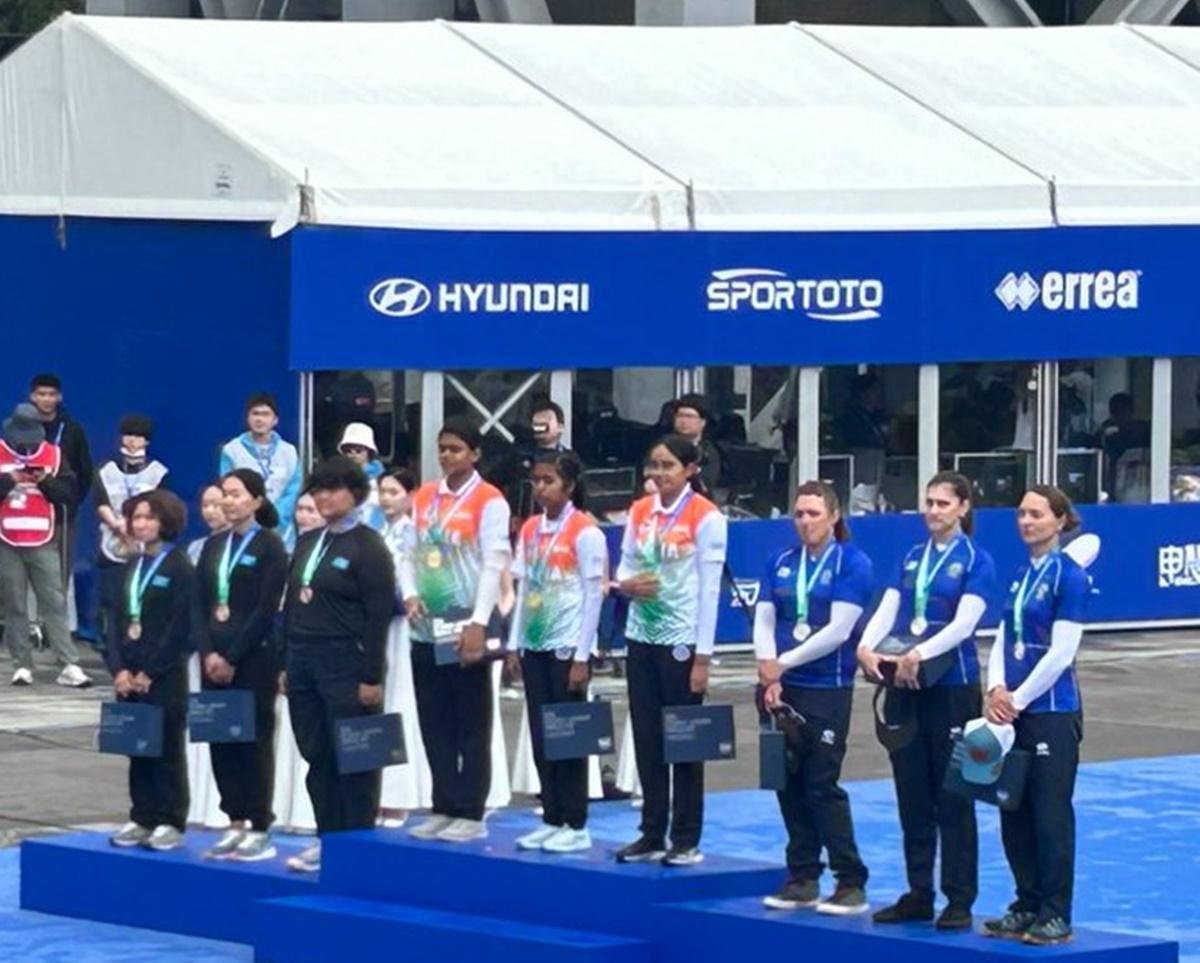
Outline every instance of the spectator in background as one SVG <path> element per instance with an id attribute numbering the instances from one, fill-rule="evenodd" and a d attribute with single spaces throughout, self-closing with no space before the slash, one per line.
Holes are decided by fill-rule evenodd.
<path id="1" fill-rule="evenodd" d="M 0 440 L 0 592 L 5 614 L 5 639 L 14 664 L 13 685 L 33 685 L 33 660 L 29 642 L 29 591 L 31 586 L 36 596 L 47 640 L 62 667 L 56 682 L 61 685 L 79 688 L 91 686 L 91 679 L 77 666 L 77 654 L 69 629 L 62 554 L 62 518 L 75 493 L 74 480 L 58 446 L 46 440 L 44 422 L 35 406 L 21 403 L 3 424 Z"/>
<path id="2" fill-rule="evenodd" d="M 31 379 L 30 400 L 43 424 L 46 439 L 61 451 L 63 465 L 71 481 L 71 491 L 59 507 L 59 521 L 62 527 L 61 536 L 58 542 L 68 608 L 68 628 L 73 629 L 75 624 L 73 583 L 74 527 L 78 507 L 89 492 L 92 483 L 94 467 L 86 435 L 80 423 L 69 415 L 62 403 L 63 397 L 61 379 L 55 373 L 39 373 Z"/>
<path id="3" fill-rule="evenodd" d="M 1124 453 L 1137 449 L 1148 449 L 1150 445 L 1150 426 L 1148 421 L 1134 419 L 1134 400 L 1130 394 L 1118 391 L 1109 398 L 1109 417 L 1099 426 L 1099 440 L 1104 452 L 1104 475 L 1105 489 L 1116 501 L 1125 501 L 1124 493 L 1117 490 L 1119 482 L 1117 469 L 1118 463 Z"/>
<path id="4" fill-rule="evenodd" d="M 562 439 L 565 429 L 565 417 L 561 406 L 548 398 L 535 399 L 531 420 L 531 426 L 534 438 L 535 448 L 534 455 L 544 452 L 559 452 L 568 450 Z"/>
<path id="5" fill-rule="evenodd" d="M 290 551 L 296 536 L 292 521 L 296 500 L 300 491 L 302 471 L 296 446 L 282 439 L 276 430 L 279 421 L 278 406 L 273 396 L 263 393 L 250 395 L 245 405 L 245 417 L 248 430 L 228 442 L 222 449 L 219 464 L 219 474 L 222 478 L 235 469 L 246 468 L 257 471 L 264 479 L 268 499 L 276 508 L 285 525 L 279 534 Z"/>
<path id="6" fill-rule="evenodd" d="M 704 396 L 695 393 L 682 395 L 672 406 L 672 425 L 674 433 L 681 435 L 696 445 L 700 455 L 698 476 L 703 488 L 703 493 L 711 499 L 719 501 L 716 497 L 716 490 L 722 476 L 722 457 L 716 446 L 704 436 L 709 414 Z"/>
<path id="7" fill-rule="evenodd" d="M 882 382 L 875 373 L 866 373 L 854 378 L 853 400 L 842 415 L 839 428 L 844 449 L 852 454 L 854 460 L 853 485 L 849 509 L 852 515 L 878 511 L 879 505 L 879 490 L 887 441 L 887 419 L 885 414 Z"/>
<path id="8" fill-rule="evenodd" d="M 347 457 L 362 469 L 369 486 L 369 494 L 359 509 L 361 521 L 376 532 L 383 534 L 388 526 L 387 518 L 380 505 L 379 492 L 379 481 L 385 469 L 378 459 L 378 450 L 373 429 L 365 423 L 355 422 L 346 426 L 338 447 L 339 453 Z"/>
<path id="9" fill-rule="evenodd" d="M 96 473 L 94 501 L 100 521 L 98 565 L 101 607 L 101 635 L 106 648 L 118 643 L 115 633 L 121 602 L 121 591 L 128 559 L 137 553 L 137 546 L 128 533 L 121 507 L 128 498 L 160 487 L 169 471 L 160 461 L 149 459 L 147 454 L 153 428 L 152 420 L 143 415 L 131 414 L 122 418 L 119 428 L 120 442 L 116 457 L 105 462 Z"/>

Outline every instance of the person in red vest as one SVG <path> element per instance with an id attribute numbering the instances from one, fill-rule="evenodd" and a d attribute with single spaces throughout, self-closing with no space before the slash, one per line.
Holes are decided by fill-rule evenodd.
<path id="1" fill-rule="evenodd" d="M 5 615 L 5 638 L 14 666 L 13 685 L 33 685 L 33 661 L 29 641 L 29 588 L 36 594 L 45 635 L 62 668 L 56 683 L 79 688 L 91 685 L 91 679 L 78 667 L 76 650 L 69 629 L 60 550 L 59 513 L 74 497 L 74 484 L 59 447 L 45 440 L 45 428 L 31 404 L 20 404 L 3 424 L 0 434 L 0 597 Z"/>

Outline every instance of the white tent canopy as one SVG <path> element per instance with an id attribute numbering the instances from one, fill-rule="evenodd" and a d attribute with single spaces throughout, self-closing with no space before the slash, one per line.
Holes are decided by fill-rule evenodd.
<path id="1" fill-rule="evenodd" d="M 1125 27 L 1029 30 L 766 27 L 708 28 L 537 27 L 425 23 L 318 23 L 63 17 L 0 63 L 0 213 L 270 221 L 283 231 L 302 219 L 328 224 L 450 229 L 709 230 L 843 230 L 1045 226 L 1054 223 L 1196 223 L 1200 213 L 1200 122 L 1200 45 L 1184 30 L 1136 32 Z M 1189 37 L 1175 55 L 1162 49 L 1168 37 Z"/>

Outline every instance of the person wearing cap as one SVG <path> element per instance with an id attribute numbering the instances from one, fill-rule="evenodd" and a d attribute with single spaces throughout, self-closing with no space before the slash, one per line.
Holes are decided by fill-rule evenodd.
<path id="1" fill-rule="evenodd" d="M 704 859 L 699 845 L 703 827 L 704 763 L 667 764 L 663 753 L 663 708 L 702 704 L 708 688 L 710 662 L 714 651 L 721 579 L 727 548 L 727 521 L 715 504 L 699 491 L 700 450 L 689 438 L 673 433 L 656 441 L 647 453 L 646 471 L 655 484 L 655 493 L 633 502 L 623 536 L 617 576 L 619 591 L 630 600 L 625 634 L 629 641 L 627 661 L 630 724 L 633 728 L 637 766 L 644 796 L 639 837 L 616 852 L 618 862 L 661 862 L 671 866 L 695 866 Z M 670 849 L 665 845 L 670 828 Z"/>
<path id="2" fill-rule="evenodd" d="M 924 519 L 930 536 L 907 552 L 864 632 L 858 656 L 867 677 L 878 682 L 885 670 L 895 686 L 884 694 L 886 715 L 911 714 L 916 722 L 889 746 L 902 830 L 908 889 L 896 902 L 875 912 L 873 919 L 882 924 L 929 921 L 934 919 L 934 862 L 941 843 L 941 887 L 949 902 L 935 921 L 939 930 L 969 929 L 978 888 L 978 842 L 974 802 L 942 788 L 953 747 L 951 736 L 982 711 L 976 630 L 995 591 L 995 568 L 991 556 L 974 542 L 970 482 L 960 474 L 942 471 L 926 485 Z M 881 644 L 898 639 L 913 643 L 903 655 L 881 656 Z"/>
<path id="3" fill-rule="evenodd" d="M 380 534 L 362 524 L 358 509 L 367 498 L 367 480 L 360 467 L 344 455 L 336 455 L 315 467 L 307 485 L 326 524 L 297 540 L 283 611 L 287 697 L 296 743 L 309 767 L 306 781 L 317 820 L 317 835 L 373 827 L 379 812 L 380 770 L 342 775 L 338 770 L 335 740 L 337 720 L 378 713 L 383 707 L 384 662 L 388 628 L 396 603 L 396 582 L 390 553 Z M 313 874 L 321 869 L 321 840 L 288 861 L 288 869 Z"/>
<path id="4" fill-rule="evenodd" d="M 1055 486 L 1035 485 L 1026 492 L 1016 512 L 1018 532 L 1029 551 L 1029 561 L 1017 571 L 1006 600 L 1003 618 L 989 658 L 985 715 L 990 722 L 1014 726 L 1017 746 L 1032 756 L 1019 809 L 1000 812 L 1004 849 L 1016 886 L 1016 898 L 1002 917 L 985 922 L 986 934 L 1042 946 L 1065 942 L 1071 938 L 1075 850 L 1075 818 L 1072 800 L 1083 728 L 1081 696 L 1074 663 L 1082 636 L 1090 583 L 1086 570 L 1061 548 L 1061 537 L 1079 527 L 1079 520 L 1069 499 Z"/>
<path id="5" fill-rule="evenodd" d="M 58 375 L 46 372 L 35 375 L 31 380 L 29 400 L 43 425 L 46 439 L 61 451 L 65 477 L 69 477 L 71 481 L 69 496 L 57 506 L 60 534 L 58 544 L 68 609 L 68 629 L 75 630 L 76 622 L 73 571 L 74 566 L 75 522 L 79 507 L 87 496 L 93 483 L 94 467 L 87 436 L 81 424 L 69 415 L 63 404 L 62 382 Z"/>
<path id="6" fill-rule="evenodd" d="M 754 644 L 765 708 L 772 711 L 783 704 L 804 720 L 805 740 L 794 770 L 789 766 L 786 788 L 777 794 L 788 837 L 786 856 L 789 877 L 780 890 L 762 901 L 770 909 L 812 908 L 829 915 L 853 915 L 868 911 L 865 887 L 869 874 L 856 845 L 849 798 L 839 783 L 850 723 L 855 672 L 855 649 L 864 611 L 873 590 L 873 569 L 869 557 L 849 543 L 849 530 L 833 487 L 821 481 L 808 481 L 798 488 L 793 512 L 800 543 L 776 555 L 769 564 L 762 583 L 766 590 L 755 607 Z M 825 849 L 836 881 L 836 891 L 825 900 L 820 899 L 821 851 Z"/>
<path id="7" fill-rule="evenodd" d="M 106 661 L 113 677 L 116 699 L 152 704 L 162 709 L 162 751 L 159 757 L 131 757 L 129 771 L 130 819 L 110 840 L 115 847 L 143 847 L 162 852 L 178 848 L 183 844 L 189 800 L 185 751 L 187 695 L 186 667 L 193 585 L 193 569 L 184 546 L 178 543 L 186 528 L 186 509 L 179 497 L 161 488 L 127 498 L 122 507 L 131 537 L 139 546 L 139 553 L 126 568 L 116 643 L 106 650 Z"/>
<path id="8" fill-rule="evenodd" d="M 78 665 L 76 648 L 70 634 L 62 554 L 62 518 L 75 493 L 74 480 L 58 446 L 46 440 L 44 423 L 32 405 L 20 404 L 3 424 L 0 434 L 0 597 L 5 617 L 5 638 L 14 666 L 12 685 L 25 686 L 34 684 L 32 651 L 29 642 L 29 590 L 36 595 L 45 636 L 61 667 L 56 683 L 75 688 L 90 686 L 91 680 Z"/>
<path id="9" fill-rule="evenodd" d="M 389 523 L 379 501 L 379 480 L 385 470 L 378 458 L 378 450 L 373 429 L 365 423 L 355 422 L 347 425 L 338 446 L 339 453 L 351 459 L 362 469 L 368 481 L 369 487 L 368 497 L 360 508 L 363 523 L 381 534 L 386 532 Z"/>
<path id="10" fill-rule="evenodd" d="M 232 439 L 222 447 L 219 462 L 219 474 L 222 478 L 235 469 L 248 468 L 259 472 L 264 480 L 268 499 L 275 507 L 285 526 L 280 534 L 289 549 L 295 544 L 296 533 L 293 522 L 295 503 L 300 493 L 302 474 L 299 456 L 296 447 L 282 438 L 276 430 L 279 422 L 278 404 L 272 394 L 256 393 L 247 398 L 244 408 L 247 431 Z"/>
<path id="11" fill-rule="evenodd" d="M 707 402 L 703 395 L 693 393 L 681 396 L 671 406 L 672 431 L 686 438 L 697 446 L 700 456 L 698 476 L 704 494 L 711 499 L 715 499 L 722 470 L 721 454 L 714 443 L 704 436 L 708 418 Z"/>
<path id="12" fill-rule="evenodd" d="M 161 487 L 169 471 L 161 462 L 147 457 L 153 429 L 152 419 L 140 414 L 130 414 L 123 417 L 119 425 L 119 445 L 116 457 L 105 461 L 97 471 L 92 491 L 94 504 L 100 521 L 99 536 L 98 571 L 100 587 L 101 635 L 106 647 L 117 643 L 116 634 L 126 565 L 130 557 L 137 554 L 137 547 L 128 533 L 122 507 L 127 498 Z"/>
<path id="13" fill-rule="evenodd" d="M 415 838 L 462 842 L 487 836 L 483 813 L 492 778 L 491 747 L 494 719 L 492 666 L 484 661 L 488 631 L 501 596 L 501 581 L 511 562 L 510 509 L 500 490 L 484 481 L 476 469 L 481 453 L 480 430 L 467 419 L 451 418 L 444 423 L 437 437 L 439 463 L 444 478 L 424 483 L 413 496 L 413 526 L 405 528 L 401 562 L 401 583 L 405 591 L 404 604 L 411 628 L 413 675 L 422 739 L 432 774 L 432 813 L 410 831 Z M 454 642 L 459 653 L 459 664 L 438 665 L 434 644 Z"/>

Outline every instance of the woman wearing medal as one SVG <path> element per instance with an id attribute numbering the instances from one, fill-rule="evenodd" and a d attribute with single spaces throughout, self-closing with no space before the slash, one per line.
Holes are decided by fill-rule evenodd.
<path id="1" fill-rule="evenodd" d="M 1082 566 L 1061 550 L 1060 538 L 1080 526 L 1070 500 L 1054 486 L 1035 485 L 1024 495 L 1017 512 L 1017 529 L 1029 552 L 1029 562 L 1021 567 L 1012 583 L 1000 628 L 989 658 L 986 715 L 991 722 L 1015 726 L 1015 746 L 1030 753 L 1032 759 L 1019 809 L 1001 811 L 1002 842 L 1016 885 L 1016 898 L 1003 917 L 985 922 L 986 934 L 1043 946 L 1070 940 L 1075 854 L 1075 820 L 1072 800 L 1082 736 L 1082 702 L 1074 663 L 1082 635 L 1090 582 Z"/>
<path id="2" fill-rule="evenodd" d="M 691 866 L 704 859 L 699 849 L 703 812 L 703 763 L 668 765 L 663 760 L 663 707 L 701 704 L 708 685 L 709 664 L 714 646 L 721 577 L 726 552 L 727 524 L 717 507 L 695 489 L 701 455 L 695 443 L 681 435 L 667 435 L 650 448 L 645 469 L 657 490 L 632 504 L 623 538 L 617 577 L 620 591 L 631 599 L 625 633 L 629 641 L 627 664 L 630 709 L 639 775 L 644 795 L 640 838 L 619 850 L 615 857 L 621 862 L 662 861 L 671 866 Z M 666 847 L 669 815 L 671 847 Z"/>
<path id="3" fill-rule="evenodd" d="M 866 628 L 858 652 L 866 677 L 878 681 L 882 657 L 875 650 L 889 635 L 908 636 L 917 644 L 895 662 L 895 685 L 909 691 L 887 693 L 889 699 L 906 699 L 916 717 L 915 735 L 907 744 L 890 752 L 901 822 L 909 890 L 894 903 L 874 913 L 874 921 L 881 924 L 934 920 L 934 861 L 941 841 L 941 887 L 949 902 L 935 921 L 939 930 L 969 929 L 978 886 L 978 839 L 973 800 L 944 790 L 943 783 L 954 745 L 948 735 L 981 713 L 980 677 L 975 632 L 995 591 L 995 567 L 990 555 L 974 542 L 970 482 L 960 474 L 944 472 L 935 475 L 926 486 L 924 519 L 930 536 L 909 550 Z"/>
<path id="4" fill-rule="evenodd" d="M 849 532 L 833 488 L 824 482 L 808 481 L 799 487 L 794 506 L 794 523 L 801 543 L 780 553 L 769 563 L 763 584 L 765 591 L 755 608 L 754 641 L 766 708 L 786 704 L 802 716 L 813 737 L 777 798 L 789 837 L 786 853 L 789 877 L 780 890 L 763 901 L 766 907 L 776 909 L 811 907 L 830 915 L 852 915 L 867 911 L 865 886 L 869 873 L 857 850 L 848 796 L 839 784 L 851 716 L 858 628 L 874 586 L 871 559 L 849 543 Z M 824 901 L 820 900 L 821 852 L 824 848 L 837 881 L 835 893 Z"/>
<path id="5" fill-rule="evenodd" d="M 286 688 L 295 740 L 310 769 L 306 780 L 320 834 L 375 826 L 379 802 L 380 770 L 342 775 L 338 770 L 335 743 L 337 720 L 378 713 L 383 703 L 384 658 L 388 628 L 395 607 L 395 583 L 391 557 L 381 535 L 360 523 L 358 510 L 368 495 L 367 479 L 359 467 L 345 456 L 336 456 L 315 466 L 308 488 L 326 525 L 299 538 L 288 582 L 284 616 L 286 647 Z M 300 873 L 320 870 L 321 846 L 319 841 L 288 861 L 288 867 Z"/>
<path id="6" fill-rule="evenodd" d="M 564 853 L 583 851 L 592 846 L 587 828 L 588 757 L 551 762 L 544 757 L 542 715 L 543 705 L 586 701 L 590 655 L 595 642 L 603 598 L 603 583 L 609 570 L 605 536 L 586 510 L 579 456 L 569 451 L 539 453 L 531 470 L 534 497 L 543 512 L 525 521 L 520 534 L 512 574 L 520 581 L 508 649 L 520 653 L 533 752 L 541 789 L 544 825 L 516 840 L 519 849 Z"/>
<path id="7" fill-rule="evenodd" d="M 491 745 L 494 713 L 492 666 L 484 661 L 487 625 L 493 618 L 500 596 L 502 574 L 510 565 L 509 506 L 502 493 L 479 476 L 475 467 L 480 457 L 481 436 L 470 420 L 455 418 L 444 423 L 437 440 L 442 479 L 424 483 L 413 496 L 413 526 L 407 533 L 401 582 L 409 593 L 404 602 L 412 630 L 412 663 L 422 738 L 432 775 L 432 814 L 410 831 L 417 838 L 459 843 L 487 836 L 483 813 L 491 779 Z M 457 648 L 458 663 L 438 664 L 435 644 Z"/>
<path id="8" fill-rule="evenodd" d="M 224 511 L 230 530 L 207 539 L 197 564 L 195 603 L 192 619 L 193 643 L 203 662 L 203 689 L 244 689 L 254 693 L 255 742 L 210 743 L 211 760 L 221 799 L 221 808 L 230 818 L 230 828 L 206 854 L 209 858 L 257 861 L 273 858 L 276 853 L 269 836 L 273 815 L 275 697 L 278 671 L 274 639 L 275 621 L 287 576 L 288 561 L 283 542 L 273 531 L 280 519 L 267 497 L 261 474 L 245 468 L 229 472 L 221 481 Z"/>
<path id="9" fill-rule="evenodd" d="M 162 751 L 160 757 L 130 757 L 129 784 L 132 805 L 129 822 L 110 839 L 118 847 L 142 846 L 163 852 L 182 846 L 188 807 L 185 754 L 187 684 L 185 667 L 193 589 L 193 570 L 184 548 L 174 544 L 186 527 L 186 508 L 177 496 L 159 489 L 128 498 L 122 508 L 132 540 L 141 544 L 141 553 L 128 565 L 118 626 L 118 642 L 107 650 L 107 662 L 114 679 L 114 691 L 118 700 L 138 701 L 160 706 L 163 714 Z"/>

